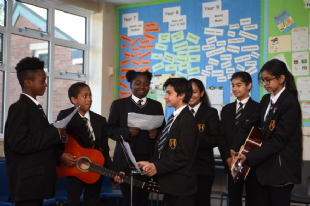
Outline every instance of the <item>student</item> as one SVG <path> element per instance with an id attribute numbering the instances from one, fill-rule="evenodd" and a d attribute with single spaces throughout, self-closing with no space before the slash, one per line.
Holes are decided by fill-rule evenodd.
<path id="1" fill-rule="evenodd" d="M 133 127 L 128 127 L 127 118 L 128 120 L 128 113 L 132 112 L 147 115 L 164 115 L 162 106 L 160 102 L 150 99 L 146 97 L 149 91 L 152 75 L 149 71 L 143 72 L 131 71 L 126 72 L 126 77 L 132 91 L 132 95 L 130 97 L 116 100 L 111 105 L 108 123 L 108 132 L 110 138 L 117 141 L 116 144 L 113 160 L 121 171 L 125 171 L 126 175 L 131 175 L 131 171 L 121 146 L 119 142 L 121 138 L 120 139 L 121 134 L 125 141 L 129 143 L 131 149 L 136 161 L 146 161 L 150 160 L 153 154 L 156 140 L 165 125 L 165 120 L 160 128 L 155 128 L 148 131 Z M 133 187 L 133 206 L 145 206 L 148 204 L 149 192 L 136 187 Z M 125 206 L 130 206 L 131 200 L 130 195 L 131 189 L 130 185 L 122 184 L 120 186 L 123 196 Z M 134 178 L 144 182 L 152 180 L 151 178 L 138 174 L 134 174 Z"/>
<path id="2" fill-rule="evenodd" d="M 190 110 L 193 114 L 195 121 L 197 127 L 199 132 L 198 135 L 199 144 L 196 159 L 197 175 L 198 191 L 195 198 L 195 206 L 210 206 L 210 201 L 212 185 L 214 180 L 215 172 L 215 164 L 213 150 L 214 147 L 217 147 L 218 143 L 218 139 L 220 134 L 220 122 L 217 110 L 211 107 L 209 99 L 204 86 L 200 80 L 196 79 L 192 79 L 188 81 L 192 86 L 193 90 L 193 94 L 188 104 Z"/>
<path id="3" fill-rule="evenodd" d="M 249 95 L 252 85 L 252 79 L 249 73 L 245 72 L 237 72 L 232 75 L 231 82 L 232 86 L 232 90 L 237 100 L 223 107 L 221 114 L 221 134 L 219 144 L 219 149 L 223 162 L 225 162 L 225 172 L 228 178 L 229 205 L 242 206 L 242 196 L 244 183 L 246 188 L 246 206 L 251 206 L 256 205 L 256 188 L 257 180 L 255 170 L 256 169 L 252 167 L 245 182 L 241 179 L 236 182 L 233 180 L 230 169 L 231 161 L 230 150 L 234 140 L 237 133 L 244 124 L 249 121 L 251 116 L 255 110 L 259 105 L 257 102 L 253 101 Z"/>
<path id="4" fill-rule="evenodd" d="M 67 130 L 73 133 L 80 138 L 80 140 L 89 145 L 99 145 L 106 151 L 104 156 L 105 160 L 104 167 L 118 172 L 119 171 L 116 165 L 112 161 L 109 155 L 109 151 L 107 127 L 106 119 L 90 110 L 92 102 L 92 94 L 88 85 L 82 82 L 78 82 L 70 86 L 68 93 L 69 98 L 74 107 L 65 110 L 61 110 L 57 117 L 57 121 L 63 119 L 72 113 L 76 107 L 80 106 L 77 113 L 73 117 L 67 126 Z M 104 177 L 102 175 L 95 183 L 91 184 L 85 183 L 74 176 L 70 176 L 66 178 L 67 185 L 66 189 L 67 191 L 67 199 L 66 206 L 74 206 L 79 205 L 80 197 L 84 189 L 83 198 L 83 206 L 90 206 L 99 205 L 102 182 Z M 74 166 L 76 161 L 76 157 L 68 153 L 62 153 L 65 148 L 64 145 L 61 150 L 58 150 L 58 155 L 61 161 L 63 162 L 68 166 Z M 115 182 L 123 183 L 118 176 L 114 177 Z"/>
<path id="5" fill-rule="evenodd" d="M 44 62 L 35 57 L 26 57 L 19 62 L 16 66 L 17 76 L 22 89 L 22 93 L 19 100 L 11 105 L 9 109 L 8 116 L 5 126 L 4 139 L 4 149 L 5 153 L 9 192 L 10 192 L 10 201 L 17 206 L 38 206 L 43 205 L 43 199 L 51 198 L 55 195 L 57 179 L 56 168 L 54 158 L 54 153 L 56 145 L 66 141 L 66 128 L 57 129 L 49 123 L 41 105 L 37 100 L 37 96 L 43 96 L 47 87 L 46 80 L 46 75 L 44 71 Z"/>
<path id="6" fill-rule="evenodd" d="M 170 78 L 165 82 L 163 86 L 166 91 L 165 99 L 169 108 L 174 106 L 175 110 L 169 118 L 165 127 L 157 141 L 154 154 L 154 158 L 149 162 L 146 161 L 138 162 L 139 167 L 142 167 L 146 171 L 141 174 L 151 176 L 157 174 L 161 190 L 165 195 L 165 206 L 195 206 L 195 195 L 197 192 L 197 172 L 195 163 L 198 146 L 198 128 L 192 113 L 187 106 L 193 92 L 191 84 L 185 78 Z"/>
<path id="7" fill-rule="evenodd" d="M 277 205 L 286 206 L 290 206 L 290 200 L 291 192 L 295 184 L 301 183 L 302 147 L 301 110 L 298 100 L 298 93 L 293 76 L 286 66 L 281 60 L 273 59 L 266 63 L 260 71 L 260 80 L 264 87 L 270 94 L 264 95 L 257 109 L 250 119 L 240 130 L 237 135 L 232 146 L 231 155 L 234 160 L 236 153 L 244 143 L 253 125 L 262 129 L 262 145 L 246 154 L 239 157 L 239 160 L 242 164 L 245 160 L 252 167 L 256 167 L 256 171 L 259 184 L 257 184 L 257 206 L 273 206 Z"/>

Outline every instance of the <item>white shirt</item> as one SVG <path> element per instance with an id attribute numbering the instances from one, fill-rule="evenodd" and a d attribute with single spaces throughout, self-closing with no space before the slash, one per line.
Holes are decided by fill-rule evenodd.
<path id="1" fill-rule="evenodd" d="M 240 105 L 238 104 L 241 102 L 243 104 L 242 108 L 244 109 L 246 104 L 248 101 L 250 97 L 250 96 L 246 98 L 241 101 L 239 101 L 237 98 L 236 109 L 236 113 L 238 110 Z"/>
<path id="2" fill-rule="evenodd" d="M 182 111 L 187 105 L 185 105 L 179 108 L 173 112 L 174 117 L 172 122 L 168 130 L 169 133 L 170 131 L 170 129 L 176 118 Z"/>
<path id="3" fill-rule="evenodd" d="M 137 104 L 139 100 L 142 100 L 141 105 L 143 105 L 147 102 L 147 98 L 145 97 L 141 99 L 138 98 L 132 94 L 131 98 L 132 98 Z"/>
<path id="4" fill-rule="evenodd" d="M 189 105 L 188 106 L 190 110 L 193 109 L 194 111 L 193 115 L 195 118 L 195 114 L 196 115 L 199 108 L 200 108 L 201 102 L 193 108 Z"/>
<path id="5" fill-rule="evenodd" d="M 90 119 L 89 111 L 88 110 L 85 114 L 85 116 L 81 115 L 78 111 L 79 115 L 83 118 L 86 118 L 87 119 L 87 123 L 91 133 L 93 137 L 93 140 L 91 141 L 95 141 L 95 135 L 91 124 Z"/>
<path id="6" fill-rule="evenodd" d="M 270 100 L 272 100 L 273 104 L 275 104 L 281 94 L 285 89 L 285 87 L 276 95 L 275 96 L 273 92 L 270 96 Z M 270 107 L 270 101 L 269 104 L 265 113 L 264 119 L 264 121 L 269 111 Z"/>

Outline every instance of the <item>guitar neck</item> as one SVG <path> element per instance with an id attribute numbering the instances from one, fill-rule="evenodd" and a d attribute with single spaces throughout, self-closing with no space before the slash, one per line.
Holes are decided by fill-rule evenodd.
<path id="1" fill-rule="evenodd" d="M 96 164 L 92 163 L 90 163 L 90 165 L 88 169 L 93 172 L 106 176 L 110 178 L 114 178 L 115 176 L 119 176 L 125 183 L 130 184 L 131 184 L 131 178 L 127 176 L 122 174 L 108 169 Z M 135 179 L 133 179 L 133 186 L 141 188 L 143 188 L 143 187 L 145 183 Z"/>

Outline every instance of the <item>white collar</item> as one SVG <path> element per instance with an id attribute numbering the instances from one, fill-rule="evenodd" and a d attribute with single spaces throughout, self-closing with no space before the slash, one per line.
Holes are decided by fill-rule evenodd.
<path id="1" fill-rule="evenodd" d="M 141 99 L 140 99 L 134 95 L 132 93 L 131 97 L 137 104 L 139 100 L 142 100 L 141 104 L 143 105 L 147 102 L 147 98 L 145 97 L 144 97 Z"/>
<path id="2" fill-rule="evenodd" d="M 187 105 L 185 105 L 179 108 L 173 112 L 174 117 L 178 116 L 181 112 Z"/>
<path id="3" fill-rule="evenodd" d="M 250 96 L 246 98 L 241 101 L 238 100 L 237 98 L 237 104 L 238 106 L 240 102 L 243 104 L 244 105 L 247 103 L 250 97 Z"/>
<path id="4" fill-rule="evenodd" d="M 195 112 L 196 115 L 199 108 L 200 108 L 201 102 L 198 104 L 193 108 L 189 105 L 188 106 L 191 111 L 192 108 Z"/>
<path id="5" fill-rule="evenodd" d="M 35 99 L 29 95 L 24 93 L 21 94 L 23 94 L 30 98 L 36 105 L 37 105 L 41 104 Z"/>
<path id="6" fill-rule="evenodd" d="M 78 112 L 81 117 L 83 118 L 87 118 L 88 121 L 90 121 L 90 117 L 89 112 L 88 110 L 85 114 L 85 116 L 82 115 Z"/>
<path id="7" fill-rule="evenodd" d="M 285 87 L 283 87 L 283 88 L 280 92 L 279 91 L 277 95 L 273 95 L 275 94 L 273 92 L 270 96 L 270 98 L 272 101 L 274 105 L 278 99 L 283 91 L 285 90 Z"/>

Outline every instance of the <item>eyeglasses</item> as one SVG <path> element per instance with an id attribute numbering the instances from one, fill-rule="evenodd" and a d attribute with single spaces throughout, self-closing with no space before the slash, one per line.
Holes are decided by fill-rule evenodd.
<path id="1" fill-rule="evenodd" d="M 275 78 L 269 79 L 267 79 L 259 78 L 259 80 L 261 84 L 266 83 L 264 84 L 269 85 L 271 80 L 276 79 L 276 76 Z"/>

